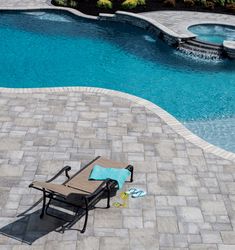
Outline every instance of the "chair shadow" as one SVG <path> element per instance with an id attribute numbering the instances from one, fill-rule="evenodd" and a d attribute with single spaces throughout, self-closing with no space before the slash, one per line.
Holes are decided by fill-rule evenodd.
<path id="1" fill-rule="evenodd" d="M 66 227 L 69 223 L 74 217 L 72 213 L 73 209 L 60 203 L 60 207 L 66 210 L 66 211 L 70 211 L 70 214 L 61 211 L 54 207 L 48 209 L 51 215 L 61 218 L 60 219 L 44 214 L 43 219 L 40 219 L 41 209 L 37 209 L 37 210 L 30 213 L 28 212 L 33 209 L 43 200 L 41 199 L 38 201 L 28 209 L 16 217 L 20 218 L 0 228 L 0 234 L 4 235 L 8 237 L 30 245 L 39 239 L 51 232 L 55 232 L 62 233 L 63 231 L 63 227 Z M 78 210 L 75 222 L 76 222 L 82 218 L 84 214 L 84 210 L 82 208 Z M 74 229 L 66 228 L 66 230 L 74 230 Z M 81 231 L 77 229 L 76 230 Z"/>
<path id="2" fill-rule="evenodd" d="M 74 229 L 66 227 L 70 222 L 74 218 L 72 214 L 64 213 L 66 212 L 58 210 L 54 207 L 51 209 L 51 205 L 48 211 L 54 216 L 60 217 L 61 219 L 56 218 L 45 214 L 43 218 L 44 219 L 40 219 L 41 209 L 36 209 L 38 210 L 28 213 L 40 204 L 43 199 L 39 199 L 35 204 L 25 211 L 17 216 L 18 219 L 0 228 L 0 234 L 4 235 L 8 237 L 30 245 L 34 243 L 37 240 L 41 238 L 51 232 L 57 232 L 62 233 L 64 228 L 67 228 L 64 230 L 76 230 L 81 231 L 78 229 Z M 81 219 L 84 215 L 84 210 L 81 203 L 81 209 L 79 209 L 75 220 L 72 226 Z M 65 204 L 59 203 L 61 208 L 63 208 L 68 211 L 72 212 L 74 208 Z M 104 194 L 94 206 L 89 209 L 90 210 L 97 208 L 102 209 L 107 207 L 100 207 L 96 205 L 99 201 L 107 198 Z M 116 190 L 111 191 L 111 197 L 116 195 Z M 57 208 L 57 202 L 52 202 L 52 207 L 54 204 Z M 70 198 L 76 198 L 75 196 Z"/>
<path id="3" fill-rule="evenodd" d="M 56 231 L 67 222 L 45 215 L 46 216 L 42 219 L 39 218 L 41 211 L 40 209 L 32 213 L 25 215 L 19 219 L 1 228 L 0 229 L 0 234 L 2 234 L 8 237 L 30 245 L 35 241 L 53 231 Z"/>

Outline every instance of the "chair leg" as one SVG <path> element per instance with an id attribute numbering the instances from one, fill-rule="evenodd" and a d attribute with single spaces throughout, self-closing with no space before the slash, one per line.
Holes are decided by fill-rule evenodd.
<path id="1" fill-rule="evenodd" d="M 130 166 L 131 177 L 130 178 L 130 182 L 133 182 L 133 177 L 134 167 L 132 166 Z"/>
<path id="2" fill-rule="evenodd" d="M 46 202 L 46 196 L 45 189 L 43 189 L 43 205 L 40 216 L 40 219 L 42 219 L 44 215 Z"/>
<path id="3" fill-rule="evenodd" d="M 50 215 L 48 212 L 48 209 L 51 203 L 53 196 L 54 195 L 49 195 L 49 200 L 46 206 L 45 207 L 44 212 L 45 210 L 45 214 Z"/>
<path id="4" fill-rule="evenodd" d="M 81 231 L 81 233 L 84 233 L 86 229 L 88 218 L 88 214 L 89 210 L 88 205 L 88 201 L 86 197 L 84 197 L 85 203 L 85 208 L 86 212 L 85 215 L 85 219 L 84 223 L 83 228 Z"/>
<path id="5" fill-rule="evenodd" d="M 110 198 L 111 194 L 110 189 L 107 185 L 107 208 L 110 208 Z"/>

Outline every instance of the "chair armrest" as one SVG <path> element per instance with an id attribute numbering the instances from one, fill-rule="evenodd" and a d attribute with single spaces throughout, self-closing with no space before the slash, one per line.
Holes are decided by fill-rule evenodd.
<path id="1" fill-rule="evenodd" d="M 70 166 L 66 166 L 60 170 L 55 176 L 50 179 L 46 181 L 48 183 L 54 180 L 58 177 L 59 177 L 64 171 L 66 176 L 69 180 L 70 177 L 68 173 L 69 170 L 70 172 L 71 168 Z"/>
<path id="2" fill-rule="evenodd" d="M 115 180 L 107 179 L 105 180 L 103 180 L 103 184 L 105 184 L 105 186 L 106 187 L 102 186 L 101 184 L 101 186 L 97 188 L 94 192 L 88 195 L 85 196 L 88 198 L 95 196 L 100 193 L 100 191 L 104 189 L 104 188 L 106 188 L 106 190 L 110 189 L 110 188 L 113 183 L 117 183 L 116 182 Z"/>

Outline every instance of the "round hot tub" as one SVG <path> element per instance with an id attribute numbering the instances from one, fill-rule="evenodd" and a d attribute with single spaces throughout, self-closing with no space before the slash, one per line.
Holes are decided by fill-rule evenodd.
<path id="1" fill-rule="evenodd" d="M 202 41 L 205 42 L 219 44 L 223 44 L 223 42 L 224 40 L 235 41 L 235 26 L 224 25 L 216 24 L 200 24 L 198 25 L 194 25 L 189 27 L 188 30 L 193 33 L 197 35 L 197 39 Z"/>

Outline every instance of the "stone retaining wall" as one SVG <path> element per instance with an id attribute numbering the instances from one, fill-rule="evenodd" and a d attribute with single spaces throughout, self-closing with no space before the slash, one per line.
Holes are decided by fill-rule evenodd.
<path id="1" fill-rule="evenodd" d="M 224 49 L 226 52 L 229 58 L 234 59 L 235 59 L 235 41 L 224 41 L 223 44 Z"/>
<path id="2" fill-rule="evenodd" d="M 169 46 L 176 47 L 181 47 L 179 46 L 185 43 L 186 41 L 196 37 L 196 35 L 194 35 L 178 34 L 173 31 L 155 20 L 145 16 L 137 14 L 122 11 L 118 11 L 114 14 L 100 14 L 99 19 L 100 20 L 116 21 L 121 22 L 127 23 L 144 29 L 149 31 L 150 33 L 166 42 Z M 235 57 L 235 46 L 230 43 L 228 44 L 226 43 L 226 45 L 224 45 L 223 49 L 226 55 L 230 58 L 234 59 Z M 227 41 L 225 42 L 230 42 L 231 41 Z M 195 56 L 197 56 L 196 53 Z M 193 49 L 192 52 L 194 51 Z"/>
<path id="3" fill-rule="evenodd" d="M 149 19 L 144 17 L 136 14 L 123 12 L 124 11 L 117 11 L 115 15 L 104 14 L 100 14 L 99 19 L 102 20 L 116 21 L 121 22 L 128 23 L 135 26 L 142 28 L 151 32 L 154 36 L 158 37 L 166 42 L 168 45 L 172 46 L 177 47 L 180 42 L 187 37 L 183 36 L 182 38 L 175 33 L 164 26 L 157 22 L 152 20 L 147 20 Z"/>

